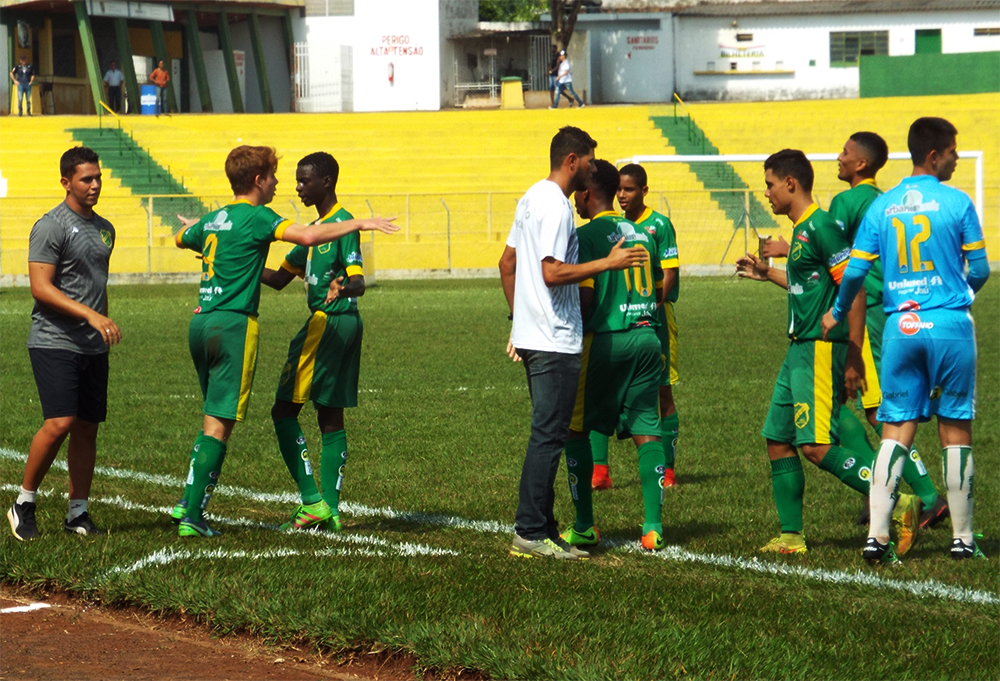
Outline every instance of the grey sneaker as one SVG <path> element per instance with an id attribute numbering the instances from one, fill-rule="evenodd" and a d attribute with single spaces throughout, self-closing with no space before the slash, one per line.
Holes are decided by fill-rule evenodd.
<path id="1" fill-rule="evenodd" d="M 591 555 L 590 553 L 571 544 L 563 539 L 559 536 L 552 540 L 558 547 L 582 560 L 590 559 Z"/>
<path id="2" fill-rule="evenodd" d="M 13 536 L 17 539 L 23 541 L 34 539 L 39 536 L 35 518 L 36 503 L 31 502 L 26 502 L 18 504 L 16 503 L 7 511 L 7 516 Z"/>
<path id="3" fill-rule="evenodd" d="M 580 560 L 578 556 L 564 549 L 551 539 L 545 538 L 535 541 L 525 539 L 515 534 L 509 553 L 513 556 L 529 558 L 534 557 L 550 557 L 565 560 Z"/>
<path id="4" fill-rule="evenodd" d="M 64 528 L 67 532 L 85 535 L 106 535 L 108 532 L 97 527 L 90 517 L 88 512 L 84 512 L 73 520 L 64 522 Z"/>

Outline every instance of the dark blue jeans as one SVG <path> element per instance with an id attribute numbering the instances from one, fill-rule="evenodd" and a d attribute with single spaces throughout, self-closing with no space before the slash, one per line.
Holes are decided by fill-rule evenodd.
<path id="1" fill-rule="evenodd" d="M 558 525 L 554 515 L 554 486 L 559 464 L 559 460 L 567 439 L 575 402 L 581 367 L 581 355 L 527 350 L 518 350 L 526 371 L 532 406 L 531 432 L 520 481 L 518 507 L 515 520 L 515 532 L 524 539 L 535 540 L 558 537 Z"/>
<path id="2" fill-rule="evenodd" d="M 31 113 L 31 85 L 26 83 L 22 83 L 18 82 L 17 87 L 18 114 L 23 116 L 23 109 L 22 105 L 25 100 L 27 103 L 27 112 L 30 117 Z"/>
<path id="3" fill-rule="evenodd" d="M 566 96 L 569 100 L 571 94 L 578 104 L 578 106 L 582 106 L 584 104 L 573 88 L 572 81 L 569 82 L 557 84 L 557 89 L 555 97 L 555 104 L 558 108 L 562 96 Z M 571 106 L 572 104 L 572 98 L 571 100 Z"/>

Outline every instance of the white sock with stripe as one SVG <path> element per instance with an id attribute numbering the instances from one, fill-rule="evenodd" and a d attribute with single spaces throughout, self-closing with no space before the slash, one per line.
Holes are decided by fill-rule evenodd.
<path id="1" fill-rule="evenodd" d="M 67 522 L 71 522 L 87 511 L 88 504 L 88 500 L 85 499 L 81 500 L 76 500 L 70 499 L 67 516 Z"/>
<path id="2" fill-rule="evenodd" d="M 869 497 L 870 509 L 870 519 L 869 538 L 873 537 L 883 543 L 888 541 L 891 516 L 895 505 L 904 465 L 909 449 L 900 442 L 886 439 L 882 442 L 875 459 Z"/>
<path id="3" fill-rule="evenodd" d="M 943 451 L 944 477 L 954 537 L 960 539 L 967 545 L 973 542 L 972 526 L 973 506 L 973 481 L 974 467 L 971 446 L 947 446 Z"/>

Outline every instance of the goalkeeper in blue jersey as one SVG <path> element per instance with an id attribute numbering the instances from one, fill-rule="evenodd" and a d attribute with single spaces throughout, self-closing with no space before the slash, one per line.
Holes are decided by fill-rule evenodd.
<path id="1" fill-rule="evenodd" d="M 872 564 L 891 564 L 899 562 L 889 538 L 889 520 L 898 492 L 903 466 L 919 422 L 936 415 L 943 454 L 944 476 L 953 527 L 952 557 L 958 559 L 983 557 L 972 535 L 973 473 L 971 426 L 975 413 L 976 340 L 970 309 L 975 294 L 986 282 L 989 272 L 982 229 L 973 205 L 967 194 L 941 184 L 951 178 L 957 163 L 956 127 L 942 118 L 920 118 L 911 125 L 907 141 L 913 164 L 913 174 L 872 203 L 860 227 L 836 303 L 823 319 L 824 334 L 834 328 L 859 290 L 874 259 L 881 258 L 884 275 L 884 309 L 888 316 L 883 341 L 882 403 L 877 416 L 884 423 L 882 443 L 875 462 L 870 494 L 871 524 L 862 556 Z"/>

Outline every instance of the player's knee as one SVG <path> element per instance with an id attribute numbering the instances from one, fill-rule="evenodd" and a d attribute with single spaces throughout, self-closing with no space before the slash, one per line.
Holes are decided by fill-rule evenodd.
<path id="1" fill-rule="evenodd" d="M 801 450 L 804 456 L 812 463 L 818 466 L 823 460 L 831 445 L 805 444 L 801 446 Z"/>
<path id="2" fill-rule="evenodd" d="M 73 428 L 74 424 L 77 420 L 77 416 L 66 416 L 47 419 L 43 422 L 42 430 L 46 435 L 52 438 L 58 438 L 65 437 Z"/>
<path id="3" fill-rule="evenodd" d="M 73 437 L 79 437 L 87 439 L 96 439 L 99 427 L 98 423 L 75 418 L 70 428 L 70 432 Z"/>

